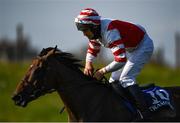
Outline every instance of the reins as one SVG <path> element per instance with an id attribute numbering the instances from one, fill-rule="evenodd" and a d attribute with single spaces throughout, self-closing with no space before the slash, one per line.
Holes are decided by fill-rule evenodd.
<path id="1" fill-rule="evenodd" d="M 103 74 L 103 76 L 100 81 L 105 84 L 108 85 L 109 85 L 109 81 Z M 95 72 L 96 72 L 100 69 L 96 69 L 94 73 L 93 74 L 94 76 Z"/>

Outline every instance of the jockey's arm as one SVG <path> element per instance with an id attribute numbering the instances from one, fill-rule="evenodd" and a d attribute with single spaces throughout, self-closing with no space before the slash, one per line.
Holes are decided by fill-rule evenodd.
<path id="1" fill-rule="evenodd" d="M 114 45 L 112 45 L 111 50 L 114 56 L 114 61 L 109 64 L 106 66 L 97 71 L 94 76 L 96 76 L 94 77 L 100 80 L 103 76 L 105 74 L 109 72 L 112 72 L 120 69 L 125 65 L 126 61 L 126 54 L 124 44 L 122 44 L 120 40 L 118 40 L 114 42 Z"/>
<path id="2" fill-rule="evenodd" d="M 112 72 L 122 68 L 125 64 L 125 62 L 120 62 L 114 61 L 112 62 L 106 66 L 97 71 L 94 75 L 94 77 L 98 79 L 99 81 L 103 76 L 103 75 L 109 72 Z"/>
<path id="3" fill-rule="evenodd" d="M 109 42 L 109 46 L 108 46 L 111 50 L 114 57 L 114 61 L 109 64 L 106 66 L 102 68 L 95 73 L 95 77 L 99 79 L 101 79 L 103 75 L 109 72 L 112 72 L 122 68 L 125 64 L 127 59 L 126 58 L 126 54 L 125 47 L 123 43 L 124 42 L 120 35 L 119 31 L 118 30 L 114 28 L 114 29 L 107 31 L 105 38 L 106 36 L 106 38 Z"/>
<path id="4" fill-rule="evenodd" d="M 90 43 L 89 44 L 86 56 L 86 62 L 84 72 L 85 75 L 92 76 L 94 71 L 93 63 L 94 59 L 98 56 L 97 55 L 100 51 L 100 44 L 92 40 L 88 42 Z"/>
<path id="5" fill-rule="evenodd" d="M 84 74 L 89 76 L 93 76 L 94 67 L 93 66 L 92 62 L 88 61 L 87 60 L 85 66 L 84 70 Z"/>
<path id="6" fill-rule="evenodd" d="M 114 60 L 115 61 L 113 61 L 109 64 L 106 66 L 105 67 L 106 73 L 112 72 L 116 71 L 120 69 L 124 66 L 126 62 L 118 62 Z"/>
<path id="7" fill-rule="evenodd" d="M 116 44 L 117 45 L 113 45 L 111 48 L 111 50 L 114 56 L 114 61 L 113 61 L 105 67 L 106 71 L 106 73 L 111 72 L 113 72 L 119 69 L 120 69 L 125 65 L 126 61 L 126 55 L 125 48 L 123 43 L 121 43 L 121 40 L 116 40 L 118 41 L 112 42 Z"/>

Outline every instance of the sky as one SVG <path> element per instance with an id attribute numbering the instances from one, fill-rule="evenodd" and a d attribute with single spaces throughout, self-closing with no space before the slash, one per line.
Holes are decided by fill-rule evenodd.
<path id="1" fill-rule="evenodd" d="M 18 23 L 22 23 L 24 28 L 24 33 L 30 38 L 32 46 L 37 48 L 40 50 L 46 47 L 58 45 L 61 50 L 69 52 L 77 51 L 83 46 L 87 45 L 88 41 L 86 37 L 84 37 L 82 33 L 77 30 L 74 22 L 74 18 L 78 15 L 81 10 L 85 8 L 94 8 L 98 12 L 100 16 L 109 18 L 118 19 L 130 22 L 144 26 L 146 30 L 154 42 L 155 50 L 159 48 L 159 47 L 163 47 L 165 51 L 165 59 L 169 64 L 174 65 L 175 63 L 175 45 L 174 40 L 175 32 L 180 31 L 180 0 L 0 0 L 0 38 L 5 37 L 14 40 L 16 37 L 16 27 Z"/>

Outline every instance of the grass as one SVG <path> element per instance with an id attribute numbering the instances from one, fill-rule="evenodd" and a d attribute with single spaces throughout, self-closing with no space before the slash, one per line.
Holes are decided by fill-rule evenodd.
<path id="1" fill-rule="evenodd" d="M 137 80 L 140 84 L 143 83 L 148 83 L 152 82 L 156 84 L 156 85 L 165 86 L 180 86 L 180 69 L 173 69 L 166 67 L 155 64 L 147 64 L 141 72 L 139 76 L 138 75 Z"/>
<path id="2" fill-rule="evenodd" d="M 63 122 L 67 121 L 67 112 L 64 112 L 64 113 L 60 115 L 59 113 L 60 109 L 63 105 L 60 99 L 58 94 L 55 92 L 54 93 L 43 96 L 36 100 L 32 102 L 25 108 L 18 107 L 14 105 L 14 103 L 11 99 L 11 97 L 16 86 L 19 81 L 21 80 L 25 73 L 30 63 L 9 63 L 1 62 L 0 65 L 0 117 L 0 121 L 3 122 L 7 121 L 12 122 L 21 122 L 21 121 L 26 122 L 39 121 L 44 122 L 42 121 L 55 122 Z M 153 82 L 157 85 L 166 86 L 180 86 L 180 70 L 175 70 L 161 66 L 156 65 L 152 64 L 147 64 L 144 68 L 141 73 L 138 77 L 137 80 L 140 84 L 145 83 Z M 99 66 L 103 66 L 98 64 L 96 67 Z M 106 75 L 109 76 L 110 74 Z"/>

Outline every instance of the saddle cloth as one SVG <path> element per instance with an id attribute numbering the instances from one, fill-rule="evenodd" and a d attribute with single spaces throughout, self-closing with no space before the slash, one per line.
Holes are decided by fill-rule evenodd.
<path id="1" fill-rule="evenodd" d="M 143 88 L 142 86 L 142 91 L 143 91 L 147 100 L 147 102 L 149 106 L 149 110 L 152 112 L 156 111 L 161 108 L 164 107 L 168 107 L 173 110 L 174 110 L 172 99 L 170 92 L 167 92 L 169 91 L 164 89 L 164 88 L 158 86 L 154 86 L 153 85 L 149 86 L 149 88 Z"/>

